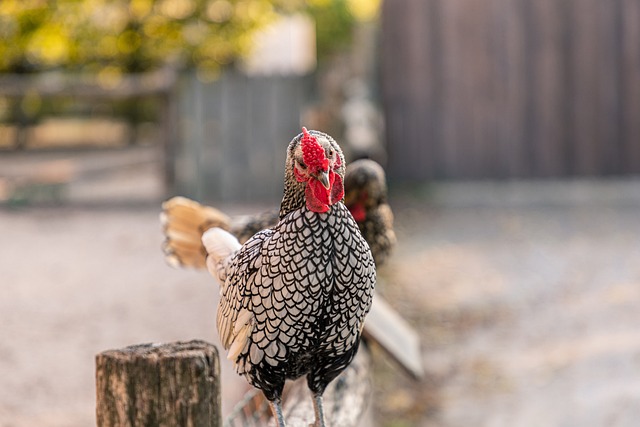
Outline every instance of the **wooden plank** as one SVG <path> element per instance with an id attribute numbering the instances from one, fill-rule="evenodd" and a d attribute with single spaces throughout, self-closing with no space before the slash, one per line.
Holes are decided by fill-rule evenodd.
<path id="1" fill-rule="evenodd" d="M 273 161 L 274 155 L 273 138 L 277 112 L 276 101 L 274 97 L 279 85 L 279 78 L 272 79 L 271 84 L 264 78 L 253 78 L 249 82 L 250 101 L 248 107 L 247 122 L 251 124 L 248 128 L 247 141 L 243 142 L 249 146 L 247 167 L 253 177 L 248 190 L 248 198 L 256 198 L 267 193 L 272 194 L 273 170 L 282 170 L 283 165 L 276 166 Z M 280 151 L 284 152 L 285 148 L 283 143 Z"/>
<path id="2" fill-rule="evenodd" d="M 510 0 L 505 3 L 506 35 L 507 41 L 506 64 L 507 71 L 505 84 L 507 93 L 503 126 L 507 127 L 506 134 L 507 144 L 504 148 L 508 152 L 507 158 L 508 162 L 507 177 L 521 177 L 525 175 L 526 168 L 525 161 L 526 157 L 522 142 L 525 137 L 525 130 L 524 119 L 526 112 L 525 96 L 526 82 L 525 42 L 521 20 L 522 15 L 519 3 Z"/>
<path id="3" fill-rule="evenodd" d="M 290 79 L 281 77 L 275 80 L 276 85 L 272 85 L 271 102 L 269 108 L 274 112 L 273 122 L 270 127 L 268 143 L 272 153 L 271 160 L 274 170 L 279 171 L 275 179 L 270 182 L 270 198 L 278 203 L 281 199 L 283 190 L 284 167 L 286 158 L 286 148 L 293 137 L 301 132 L 301 112 L 308 107 L 308 101 L 311 96 L 308 91 L 309 77 L 300 78 L 295 80 L 295 84 L 291 84 Z"/>
<path id="4" fill-rule="evenodd" d="M 598 83 L 593 89 L 597 107 L 598 127 L 596 155 L 599 161 L 598 170 L 600 174 L 609 175 L 621 171 L 624 167 L 621 156 L 623 143 L 621 139 L 622 121 L 622 86 L 620 70 L 621 66 L 622 36 L 622 18 L 619 13 L 620 4 L 618 0 L 612 0 L 605 2 L 599 2 L 596 6 L 598 34 L 596 47 Z"/>
<path id="5" fill-rule="evenodd" d="M 536 21 L 532 2 L 525 0 L 518 0 L 518 19 L 522 33 L 523 45 L 523 77 L 524 89 L 522 93 L 523 99 L 522 136 L 521 165 L 522 169 L 520 175 L 524 177 L 531 177 L 538 166 L 538 160 L 536 146 L 537 133 L 539 124 L 535 106 L 539 81 L 535 68 L 536 56 L 539 50 L 539 45 L 537 35 L 538 26 L 543 24 Z"/>
<path id="6" fill-rule="evenodd" d="M 434 79 L 438 76 L 434 71 L 433 53 L 431 49 L 433 42 L 430 37 L 432 32 L 429 26 L 424 23 L 433 21 L 429 18 L 429 2 L 412 0 L 408 2 L 407 13 L 405 22 L 411 32 L 406 44 L 407 54 L 407 67 L 403 76 L 398 76 L 404 80 L 404 93 L 411 108 L 406 111 L 407 151 L 403 158 L 401 167 L 405 169 L 408 178 L 414 181 L 418 180 L 421 175 L 433 176 L 436 163 L 434 154 L 437 144 L 434 138 L 434 119 L 433 115 L 434 93 L 434 86 L 439 83 Z"/>
<path id="7" fill-rule="evenodd" d="M 203 107 L 196 100 L 197 94 L 200 90 L 199 82 L 193 76 L 185 77 L 179 81 L 179 88 L 178 105 L 179 115 L 178 132 L 179 136 L 176 141 L 175 152 L 175 157 L 173 161 L 176 165 L 176 181 L 174 186 L 177 193 L 187 195 L 193 198 L 198 198 L 198 189 L 199 165 L 197 160 L 194 155 L 197 151 L 198 141 L 196 131 L 200 123 L 195 120 L 197 116 L 196 112 Z"/>
<path id="8" fill-rule="evenodd" d="M 488 175 L 494 178 L 503 177 L 499 155 L 500 142 L 498 138 L 498 131 L 502 118 L 499 114 L 502 102 L 500 88 L 502 84 L 497 75 L 497 65 L 504 56 L 504 51 L 497 50 L 503 45 L 498 38 L 500 34 L 496 27 L 496 19 L 495 8 L 499 2 L 495 0 L 487 0 L 483 14 L 485 25 L 483 29 L 483 47 L 484 55 L 483 90 L 482 103 L 478 108 L 482 115 L 482 133 L 479 145 L 482 155 L 482 166 L 477 172 L 480 177 L 484 175 L 486 170 Z"/>
<path id="9" fill-rule="evenodd" d="M 223 96 L 223 112 L 226 112 L 223 121 L 226 126 L 226 135 L 224 159 L 226 165 L 223 170 L 222 182 L 223 194 L 222 200 L 247 200 L 250 173 L 247 168 L 247 137 L 249 136 L 246 116 L 250 103 L 250 93 L 248 89 L 248 78 L 238 73 L 225 73 Z"/>
<path id="10" fill-rule="evenodd" d="M 400 179 L 406 179 L 402 166 L 407 150 L 408 138 L 405 125 L 406 117 L 404 113 L 406 99 L 404 99 L 404 88 L 405 82 L 398 78 L 399 70 L 407 67 L 407 49 L 398 49 L 397 46 L 402 46 L 405 41 L 406 31 L 398 27 L 399 23 L 403 21 L 406 13 L 406 8 L 401 0 L 391 0 L 383 2 L 383 35 L 382 50 L 384 57 L 382 64 L 383 92 L 385 100 L 387 123 L 388 169 L 393 175 Z"/>
<path id="11" fill-rule="evenodd" d="M 179 120 L 178 99 L 175 87 L 160 98 L 161 105 L 160 108 L 160 121 L 159 125 L 161 129 L 162 161 L 164 172 L 163 177 L 165 194 L 172 194 L 176 189 L 177 174 L 175 158 L 177 157 L 179 142 L 179 128 L 180 124 Z"/>
<path id="12" fill-rule="evenodd" d="M 328 426 L 354 427 L 360 425 L 361 417 L 370 403 L 372 388 L 370 376 L 371 370 L 371 357 L 366 346 L 362 345 L 352 363 L 327 387 L 323 397 L 326 421 Z M 255 389 L 249 391 L 224 421 L 224 427 L 262 427 L 275 425 L 268 403 L 261 392 Z M 310 393 L 307 386 L 305 377 L 293 382 L 287 383 L 283 396 L 283 414 L 288 427 L 307 427 L 312 424 L 315 417 Z"/>
<path id="13" fill-rule="evenodd" d="M 200 170 L 199 177 L 202 181 L 201 200 L 220 201 L 223 197 L 223 176 L 225 168 L 229 166 L 226 159 L 225 143 L 228 131 L 223 120 L 225 106 L 223 100 L 223 80 L 207 83 L 201 83 L 199 87 L 203 94 L 204 122 L 199 124 L 202 129 L 202 144 L 201 159 L 199 163 Z"/>
<path id="14" fill-rule="evenodd" d="M 263 427 L 267 425 L 272 418 L 272 414 L 267 400 L 262 392 L 256 389 L 252 389 L 247 392 L 243 398 L 233 409 L 224 421 L 223 427 Z"/>
<path id="15" fill-rule="evenodd" d="M 561 96 L 560 100 L 561 142 L 560 149 L 562 153 L 563 163 L 563 175 L 574 175 L 577 169 L 574 153 L 574 145 L 577 125 L 576 116 L 576 105 L 575 101 L 576 83 L 574 76 L 576 72 L 576 64 L 572 57 L 576 43 L 574 34 L 575 20 L 573 19 L 575 2 L 568 0 L 557 4 L 559 18 L 562 30 L 560 34 L 559 44 L 561 67 Z"/>
<path id="16" fill-rule="evenodd" d="M 191 136 L 191 141 L 189 153 L 189 157 L 192 159 L 194 171 L 194 180 L 193 185 L 195 198 L 201 201 L 204 196 L 204 174 L 203 153 L 205 149 L 205 123 L 209 113 L 206 109 L 205 105 L 204 86 L 198 78 L 192 78 L 190 82 L 194 110 L 190 119 L 193 120 L 193 128 L 189 129 Z"/>
<path id="17" fill-rule="evenodd" d="M 429 56 L 431 65 L 428 78 L 432 83 L 429 114 L 431 119 L 431 152 L 425 154 L 431 159 L 433 172 L 427 178 L 443 178 L 447 176 L 445 166 L 441 160 L 446 155 L 446 142 L 443 136 L 443 117 L 444 99 L 446 95 L 446 89 L 444 85 L 444 51 L 442 33 L 442 13 L 440 1 L 433 0 L 426 3 L 428 7 L 426 11 L 427 17 L 427 27 L 429 30 Z"/>
<path id="18" fill-rule="evenodd" d="M 494 142 L 493 146 L 495 151 L 492 168 L 493 168 L 495 177 L 504 178 L 511 175 L 511 153 L 514 141 L 512 137 L 516 124 L 508 119 L 510 114 L 509 103 L 510 90 L 513 85 L 509 82 L 512 77 L 509 44 L 512 40 L 508 25 L 511 20 L 511 15 L 508 2 L 511 0 L 493 0 L 490 4 L 490 12 L 492 17 L 491 30 L 492 28 L 490 53 L 493 59 L 492 64 L 492 74 L 494 81 L 492 90 L 494 101 L 494 129 L 492 137 Z"/>
<path id="19" fill-rule="evenodd" d="M 407 164 L 408 160 L 407 155 L 413 148 L 415 142 L 408 130 L 411 119 L 406 112 L 413 110 L 407 106 L 413 103 L 413 98 L 408 91 L 412 83 L 408 77 L 403 77 L 404 72 L 410 68 L 412 49 L 415 43 L 411 44 L 413 27 L 402 27 L 402 23 L 409 19 L 409 11 L 412 4 L 416 4 L 416 0 L 390 0 L 383 3 L 383 16 L 382 21 L 383 33 L 382 46 L 383 58 L 382 62 L 383 90 L 387 116 L 388 168 L 391 173 L 401 179 L 406 180 L 410 177 L 410 169 Z M 404 46 L 400 50 L 398 46 Z"/>
<path id="20" fill-rule="evenodd" d="M 623 107 L 622 116 L 623 130 L 622 137 L 624 141 L 623 153 L 624 165 L 624 172 L 636 174 L 640 173 L 640 55 L 638 47 L 638 40 L 640 40 L 640 3 L 636 0 L 622 0 L 622 55 L 621 74 L 623 93 L 622 103 Z"/>
<path id="21" fill-rule="evenodd" d="M 478 9 L 468 11 L 475 17 L 472 49 L 476 55 L 474 71 L 469 77 L 472 82 L 472 91 L 470 95 L 473 106 L 472 114 L 474 118 L 473 149 L 473 161 L 470 172 L 472 178 L 481 178 L 486 175 L 494 179 L 498 173 L 494 161 L 497 149 L 494 137 L 496 125 L 495 114 L 497 103 L 495 96 L 495 88 L 496 80 L 493 74 L 493 66 L 496 51 L 492 50 L 493 34 L 492 28 L 493 18 L 490 7 L 492 0 L 486 0 L 477 3 Z"/>
<path id="22" fill-rule="evenodd" d="M 530 3 L 536 40 L 532 61 L 533 71 L 536 76 L 536 82 L 534 96 L 534 103 L 535 125 L 532 130 L 534 134 L 533 138 L 536 160 L 533 176 L 542 177 L 553 177 L 562 175 L 565 162 L 564 157 L 562 123 L 562 45 L 561 41 L 563 24 L 561 15 L 558 11 L 558 5 L 556 0 L 539 0 Z"/>
<path id="23" fill-rule="evenodd" d="M 421 379 L 424 375 L 420 338 L 416 331 L 383 299 L 379 297 L 374 298 L 371 310 L 366 319 L 363 335 L 384 350 L 386 354 L 393 358 L 405 372 L 415 379 Z"/>
<path id="24" fill-rule="evenodd" d="M 576 161 L 576 175 L 593 175 L 599 172 L 597 151 L 599 118 L 598 117 L 597 95 L 594 89 L 598 88 L 598 41 L 599 37 L 598 18 L 598 4 L 601 0 L 573 0 L 575 4 L 573 9 L 574 29 L 573 36 L 575 43 L 571 57 L 574 62 L 573 76 L 575 81 L 575 91 L 573 100 L 575 113 L 575 130 L 573 150 L 572 154 Z"/>
<path id="25" fill-rule="evenodd" d="M 459 61 L 463 58 L 460 51 L 460 26 L 459 19 L 460 5 L 458 0 L 440 2 L 443 54 L 443 78 L 442 83 L 445 93 L 442 106 L 442 133 L 445 147 L 444 156 L 440 161 L 444 164 L 445 177 L 461 177 L 463 171 L 461 165 L 460 148 L 458 142 L 466 140 L 465 134 L 469 126 L 464 110 L 463 91 L 461 86 L 463 78 L 462 71 L 465 65 Z"/>

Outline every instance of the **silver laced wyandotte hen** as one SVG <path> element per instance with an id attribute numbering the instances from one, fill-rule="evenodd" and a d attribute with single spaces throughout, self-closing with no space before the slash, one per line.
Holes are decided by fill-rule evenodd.
<path id="1" fill-rule="evenodd" d="M 216 227 L 205 232 L 202 239 L 208 254 L 206 262 L 208 270 L 218 279 L 221 287 L 221 297 L 217 317 L 217 327 L 223 345 L 237 372 L 262 391 L 269 402 L 278 427 L 285 426 L 280 403 L 285 380 L 306 376 L 308 386 L 312 393 L 316 427 L 325 427 L 322 396 L 326 386 L 349 365 L 357 352 L 366 314 L 370 310 L 376 278 L 375 264 L 369 247 L 351 214 L 343 202 L 345 163 L 341 148 L 328 134 L 303 128 L 303 133 L 293 139 L 287 150 L 284 192 L 277 225 L 258 232 L 241 245 L 231 233 Z"/>

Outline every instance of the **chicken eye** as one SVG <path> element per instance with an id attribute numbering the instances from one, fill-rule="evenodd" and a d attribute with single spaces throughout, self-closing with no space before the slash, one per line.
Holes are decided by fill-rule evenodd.
<path id="1" fill-rule="evenodd" d="M 297 162 L 298 166 L 303 170 L 306 170 L 307 168 L 306 164 L 305 164 L 301 162 Z"/>
<path id="2" fill-rule="evenodd" d="M 329 158 L 330 157 L 333 157 L 335 153 L 333 149 L 330 149 L 328 153 Z"/>

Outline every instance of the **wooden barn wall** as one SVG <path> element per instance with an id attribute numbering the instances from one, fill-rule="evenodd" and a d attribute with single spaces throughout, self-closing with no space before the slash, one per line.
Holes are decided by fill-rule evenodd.
<path id="1" fill-rule="evenodd" d="M 173 192 L 203 201 L 218 202 L 268 202 L 278 207 L 282 197 L 286 150 L 291 138 L 300 132 L 300 115 L 310 100 L 310 77 L 248 77 L 238 72 L 228 71 L 212 83 L 203 83 L 193 75 L 183 76 L 178 88 L 178 132 L 174 158 L 176 174 Z"/>
<path id="2" fill-rule="evenodd" d="M 640 173 L 640 0 L 385 0 L 382 13 L 381 56 L 382 91 L 386 122 L 390 177 L 400 180 L 588 176 Z"/>

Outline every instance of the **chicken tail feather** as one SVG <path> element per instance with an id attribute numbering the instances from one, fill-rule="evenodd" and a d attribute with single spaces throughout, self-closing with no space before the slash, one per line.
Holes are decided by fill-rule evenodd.
<path id="1" fill-rule="evenodd" d="M 182 267 L 205 268 L 207 252 L 201 240 L 204 232 L 213 227 L 228 229 L 230 221 L 229 217 L 215 208 L 204 206 L 193 200 L 183 197 L 173 197 L 162 204 L 162 211 L 160 215 L 160 219 L 165 237 L 162 247 L 167 263 L 174 267 Z"/>

